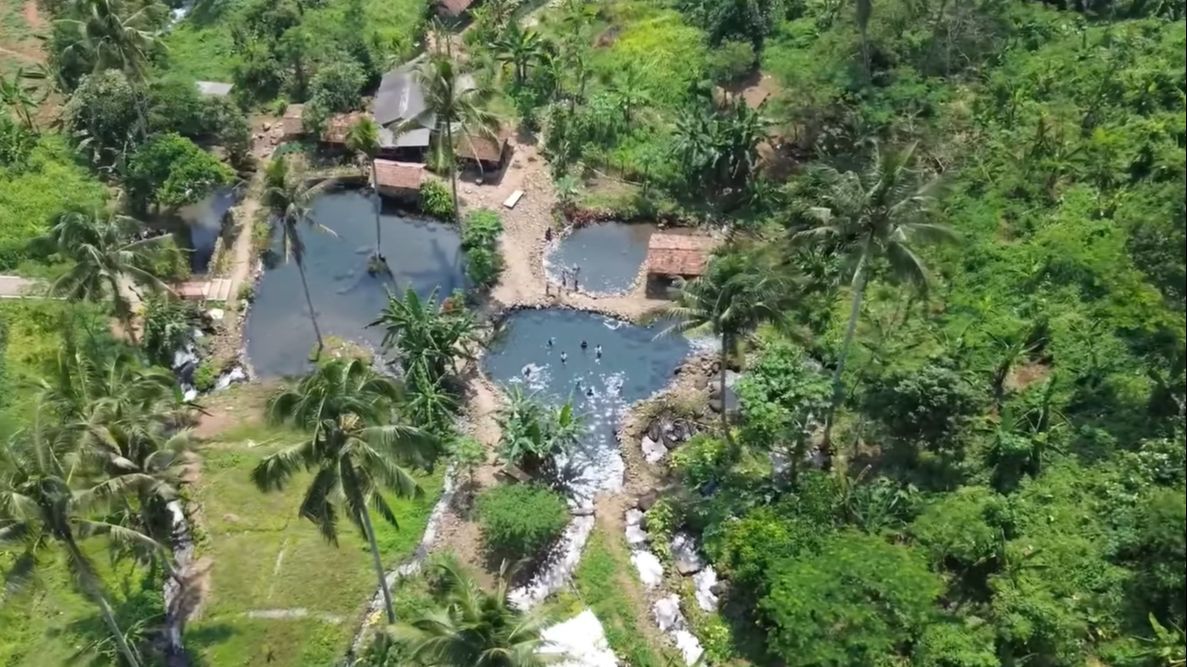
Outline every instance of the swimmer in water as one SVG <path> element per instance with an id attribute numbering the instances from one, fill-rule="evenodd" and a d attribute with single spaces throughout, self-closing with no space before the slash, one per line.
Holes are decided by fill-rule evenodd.
<path id="1" fill-rule="evenodd" d="M 567 353 L 563 351 L 562 351 L 560 355 L 560 359 L 562 363 L 566 363 L 567 361 Z"/>
<path id="2" fill-rule="evenodd" d="M 526 366 L 522 368 L 522 373 L 525 378 L 529 378 L 531 374 L 531 368 L 530 366 Z"/>
<path id="3" fill-rule="evenodd" d="M 586 396 L 589 397 L 593 397 L 594 395 L 594 391 L 592 387 L 586 389 Z"/>
<path id="4" fill-rule="evenodd" d="M 587 341 L 583 340 L 582 339 L 580 346 L 583 352 L 584 351 L 588 349 L 588 345 Z"/>
<path id="5" fill-rule="evenodd" d="M 595 346 L 595 354 L 597 359 L 601 358 L 603 353 L 602 346 L 599 344 Z"/>
<path id="6" fill-rule="evenodd" d="M 554 345 L 555 341 L 555 337 L 549 337 L 548 341 L 547 342 L 547 347 L 551 349 Z"/>

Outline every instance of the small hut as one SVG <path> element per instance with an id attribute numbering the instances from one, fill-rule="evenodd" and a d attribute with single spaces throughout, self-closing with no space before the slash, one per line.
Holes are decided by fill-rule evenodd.
<path id="1" fill-rule="evenodd" d="M 418 199 L 420 187 L 425 177 L 425 168 L 423 164 L 399 162 L 390 160 L 377 159 L 372 162 L 374 184 L 378 192 L 383 196 L 406 202 L 414 202 Z"/>
<path id="2" fill-rule="evenodd" d="M 469 133 L 454 138 L 455 154 L 464 167 L 476 167 L 484 174 L 495 174 L 503 168 L 509 150 L 508 133 L 500 127 L 493 134 L 483 133 Z"/>
<path id="3" fill-rule="evenodd" d="M 285 110 L 281 122 L 284 139 L 293 139 L 304 135 L 303 112 L 304 108 L 304 104 L 290 104 Z"/>
<path id="4" fill-rule="evenodd" d="M 718 241 L 708 236 L 676 233 L 655 233 L 650 238 L 645 264 L 648 280 L 648 292 L 664 292 L 671 286 L 673 279 L 690 279 L 698 277 L 703 274 L 713 251 L 718 246 Z"/>

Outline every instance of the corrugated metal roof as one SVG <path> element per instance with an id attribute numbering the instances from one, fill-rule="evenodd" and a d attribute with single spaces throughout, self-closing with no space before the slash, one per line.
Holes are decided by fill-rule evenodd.
<path id="1" fill-rule="evenodd" d="M 397 135 L 393 130 L 386 128 L 380 128 L 378 135 L 379 144 L 381 148 L 424 148 L 430 145 L 432 131 L 426 128 L 417 128 Z"/>
<path id="2" fill-rule="evenodd" d="M 229 94 L 233 88 L 233 83 L 206 81 L 196 81 L 196 87 L 201 95 L 214 96 L 225 96 Z"/>

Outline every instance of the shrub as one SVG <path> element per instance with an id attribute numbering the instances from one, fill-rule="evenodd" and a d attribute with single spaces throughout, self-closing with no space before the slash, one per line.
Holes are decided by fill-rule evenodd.
<path id="1" fill-rule="evenodd" d="M 439 181 L 433 180 L 423 182 L 420 189 L 421 210 L 428 215 L 442 219 L 452 219 L 454 215 L 453 199 L 449 188 Z"/>
<path id="2" fill-rule="evenodd" d="M 467 249 L 474 247 L 492 247 L 497 241 L 503 230 L 501 218 L 497 212 L 487 209 L 479 209 L 468 214 L 464 221 L 462 232 L 462 246 Z"/>
<path id="3" fill-rule="evenodd" d="M 477 510 L 485 545 L 492 554 L 516 560 L 537 555 L 560 536 L 568 520 L 568 513 L 565 501 L 559 494 L 544 487 L 526 484 L 499 486 L 484 493 L 478 500 Z"/>
<path id="4" fill-rule="evenodd" d="M 195 370 L 193 377 L 193 383 L 195 388 L 200 392 L 206 392 L 210 391 L 214 388 L 221 371 L 218 365 L 212 359 L 206 359 L 201 362 Z"/>
<path id="5" fill-rule="evenodd" d="M 365 83 L 366 75 L 361 66 L 352 60 L 343 60 L 320 68 L 312 80 L 310 88 L 310 98 L 330 113 L 350 111 L 362 105 L 360 91 Z"/>
<path id="6" fill-rule="evenodd" d="M 144 329 L 142 340 L 143 348 L 154 363 L 168 367 L 172 365 L 174 352 L 190 340 L 194 326 L 198 318 L 197 308 L 192 303 L 176 299 L 170 299 L 152 296 L 145 302 Z"/>
<path id="7" fill-rule="evenodd" d="M 736 81 L 744 77 L 753 70 L 756 60 L 756 55 L 753 45 L 748 41 L 726 40 L 718 47 L 710 52 L 707 67 L 713 81 L 724 84 Z"/>
<path id="8" fill-rule="evenodd" d="M 496 282 L 502 269 L 502 258 L 497 248 L 498 238 L 503 228 L 501 219 L 496 212 L 486 209 L 480 209 L 469 214 L 464 220 L 462 232 L 462 246 L 466 253 L 466 268 L 469 278 L 479 287 L 489 287 Z"/>

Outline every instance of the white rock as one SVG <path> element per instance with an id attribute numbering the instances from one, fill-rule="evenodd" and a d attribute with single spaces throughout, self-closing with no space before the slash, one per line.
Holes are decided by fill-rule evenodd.
<path id="1" fill-rule="evenodd" d="M 704 651 L 699 641 L 692 633 L 687 630 L 677 630 L 671 634 L 677 647 L 685 661 L 685 665 L 693 665 L 700 659 Z"/>
<path id="2" fill-rule="evenodd" d="M 626 526 L 640 526 L 644 516 L 644 512 L 637 508 L 632 508 L 626 511 L 625 516 Z"/>
<path id="3" fill-rule="evenodd" d="M 646 461 L 650 463 L 656 463 L 662 459 L 668 452 L 667 448 L 661 443 L 659 443 L 647 436 L 643 436 L 641 443 L 641 447 Z"/>
<path id="4" fill-rule="evenodd" d="M 680 610 L 678 597 L 674 593 L 654 601 L 653 612 L 657 625 L 661 631 L 667 633 L 683 627 L 685 623 L 683 616 Z"/>
<path id="5" fill-rule="evenodd" d="M 568 621 L 543 629 L 541 633 L 543 643 L 538 652 L 548 656 L 556 656 L 559 662 L 549 663 L 563 667 L 617 667 L 618 661 L 608 644 L 603 627 L 592 611 L 587 609 Z"/>
<path id="6" fill-rule="evenodd" d="M 681 532 L 675 535 L 670 543 L 673 560 L 679 573 L 686 576 L 697 573 L 705 567 L 705 562 L 698 552 L 695 539 L 687 533 Z"/>
<path id="7" fill-rule="evenodd" d="M 207 311 L 207 315 L 214 321 L 222 321 L 225 316 L 225 310 L 218 308 L 212 308 Z"/>
<path id="8" fill-rule="evenodd" d="M 656 555 L 646 550 L 637 550 L 633 551 L 630 558 L 638 573 L 640 581 L 644 584 L 645 588 L 652 589 L 661 583 L 663 578 L 663 566 Z"/>
<path id="9" fill-rule="evenodd" d="M 717 575 L 712 565 L 709 565 L 693 576 L 693 580 L 695 587 L 695 597 L 698 605 L 702 610 L 710 612 L 715 611 L 718 606 L 718 597 L 712 590 L 717 582 Z"/>
<path id="10" fill-rule="evenodd" d="M 242 368 L 237 366 L 230 371 L 219 378 L 216 383 L 215 390 L 220 390 L 225 389 L 233 383 L 242 381 L 246 379 L 246 373 Z"/>
<path id="11" fill-rule="evenodd" d="M 648 536 L 646 532 L 637 524 L 632 525 L 628 524 L 625 530 L 625 536 L 628 544 L 633 547 L 641 546 L 647 542 Z"/>

